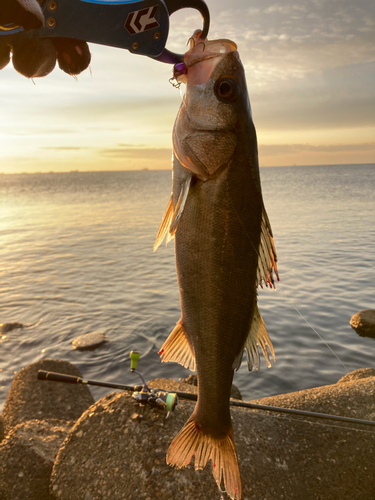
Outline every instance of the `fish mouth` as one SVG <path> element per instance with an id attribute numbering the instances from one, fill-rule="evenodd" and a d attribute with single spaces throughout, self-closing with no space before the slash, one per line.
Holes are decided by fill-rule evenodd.
<path id="1" fill-rule="evenodd" d="M 229 54 L 233 52 L 237 52 L 237 45 L 230 40 L 224 39 L 209 41 L 205 40 L 197 44 L 186 53 L 184 61 L 186 66 L 188 69 L 188 79 L 189 85 L 201 85 L 207 83 L 218 64 Z"/>

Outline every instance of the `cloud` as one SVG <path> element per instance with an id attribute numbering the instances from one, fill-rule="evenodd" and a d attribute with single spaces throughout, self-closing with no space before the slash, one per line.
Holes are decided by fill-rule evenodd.
<path id="1" fill-rule="evenodd" d="M 89 149 L 87 147 L 79 146 L 44 146 L 39 149 L 58 151 L 73 151 L 85 149 Z"/>
<path id="2" fill-rule="evenodd" d="M 374 85 L 375 5 L 372 0 L 251 0 L 217 0 L 208 0 L 211 16 L 210 38 L 231 38 L 237 42 L 246 73 L 255 124 L 258 131 L 261 152 L 274 164 L 348 162 L 348 157 L 364 162 L 373 155 L 370 144 L 374 135 L 373 111 L 375 104 Z M 169 164 L 172 127 L 180 102 L 180 95 L 169 83 L 172 67 L 123 50 L 91 44 L 92 56 L 92 77 L 87 70 L 75 81 L 57 69 L 49 76 L 35 81 L 36 85 L 17 74 L 11 65 L 1 71 L 0 87 L 1 105 L 0 141 L 3 161 L 7 162 L 15 155 L 40 161 L 45 161 L 45 168 L 65 168 L 73 162 L 76 168 L 121 168 L 123 159 L 124 168 Z M 192 9 L 184 9 L 172 15 L 167 47 L 176 52 L 183 52 L 190 34 L 203 23 L 200 14 Z"/>
<path id="3" fill-rule="evenodd" d="M 171 162 L 172 152 L 170 148 L 149 148 L 129 147 L 126 145 L 118 144 L 118 147 L 110 148 L 104 148 L 99 150 L 99 154 L 116 158 L 128 159 L 141 160 L 154 161 Z"/>
<path id="4" fill-rule="evenodd" d="M 375 42 L 375 25 L 374 4 L 369 0 L 358 0 L 355 4 L 350 0 L 324 0 L 320 1 L 302 0 L 297 2 L 293 0 L 285 0 L 281 3 L 264 0 L 253 0 L 251 9 L 249 9 L 247 0 L 233 0 L 229 10 L 224 1 L 217 2 L 212 8 L 213 29 L 216 36 L 225 31 L 227 37 L 232 38 L 237 41 L 243 63 L 250 65 L 276 68 L 286 75 L 297 70 L 309 73 L 318 70 L 366 61 L 371 61 L 374 57 L 373 49 Z"/>

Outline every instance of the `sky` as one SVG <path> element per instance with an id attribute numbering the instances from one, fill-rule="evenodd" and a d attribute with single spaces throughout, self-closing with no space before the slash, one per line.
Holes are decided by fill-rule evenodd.
<path id="1" fill-rule="evenodd" d="M 212 17 L 209 39 L 229 38 L 236 42 L 245 69 L 254 122 L 257 130 L 260 166 L 319 165 L 365 163 L 375 163 L 375 2 L 371 0 L 267 0 L 206 0 Z M 11 64 L 0 72 L 0 169 L 2 173 L 155 169 L 171 169 L 172 129 L 181 100 L 180 92 L 169 83 L 173 67 L 119 49 L 91 44 L 92 61 L 89 69 L 74 79 L 57 68 L 48 77 L 30 80 L 17 73 Z M 201 16 L 196 10 L 184 9 L 172 15 L 167 48 L 180 53 L 186 51 L 186 43 L 194 30 L 202 26 Z"/>

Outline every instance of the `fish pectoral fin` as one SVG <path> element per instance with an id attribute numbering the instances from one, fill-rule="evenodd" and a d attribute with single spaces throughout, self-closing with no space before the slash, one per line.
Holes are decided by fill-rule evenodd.
<path id="1" fill-rule="evenodd" d="M 153 252 L 155 252 L 162 242 L 166 234 L 166 244 L 173 238 L 177 230 L 178 225 L 181 219 L 189 191 L 190 186 L 193 175 L 192 173 L 188 172 L 184 181 L 181 185 L 181 189 L 177 203 L 175 208 L 173 202 L 173 195 L 171 196 L 158 231 L 156 239 L 153 248 Z"/>
<path id="2" fill-rule="evenodd" d="M 191 180 L 193 175 L 189 172 L 186 177 L 185 181 L 183 182 L 177 204 L 175 210 L 172 222 L 171 223 L 169 231 L 170 239 L 174 236 L 181 218 L 185 205 L 189 191 Z"/>
<path id="3" fill-rule="evenodd" d="M 195 455 L 195 470 L 202 470 L 210 459 L 212 460 L 212 472 L 217 484 L 220 489 L 223 481 L 225 490 L 229 497 L 233 500 L 241 498 L 241 482 L 233 433 L 231 428 L 227 435 L 220 439 L 204 434 L 198 422 L 196 422 L 193 414 L 186 423 L 184 427 L 174 439 L 169 447 L 166 460 L 169 465 L 179 468 L 186 467 Z"/>
<path id="4" fill-rule="evenodd" d="M 255 303 L 253 317 L 250 329 L 243 348 L 240 351 L 233 364 L 233 369 L 237 370 L 240 368 L 242 360 L 243 350 L 245 350 L 247 356 L 248 370 L 252 371 L 254 367 L 257 372 L 260 366 L 260 357 L 258 348 L 258 344 L 267 363 L 267 367 L 270 368 L 271 364 L 267 347 L 268 347 L 272 355 L 274 361 L 276 361 L 274 348 L 268 334 L 262 317 L 258 308 L 257 303 Z"/>
<path id="5" fill-rule="evenodd" d="M 192 371 L 196 370 L 195 356 L 190 345 L 183 326 L 180 320 L 174 329 L 164 343 L 160 351 L 159 352 L 162 362 L 176 362 L 189 369 Z"/>
<path id="6" fill-rule="evenodd" d="M 261 282 L 264 282 L 267 287 L 275 288 L 273 272 L 276 276 L 278 282 L 279 278 L 277 267 L 277 256 L 275 248 L 271 226 L 264 206 L 263 207 L 262 211 L 261 230 L 259 248 L 258 254 L 257 283 L 258 286 L 263 287 Z"/>
<path id="7" fill-rule="evenodd" d="M 153 248 L 153 252 L 155 252 L 162 242 L 166 234 L 170 227 L 174 213 L 173 199 L 172 195 L 169 201 L 161 223 L 156 238 Z"/>

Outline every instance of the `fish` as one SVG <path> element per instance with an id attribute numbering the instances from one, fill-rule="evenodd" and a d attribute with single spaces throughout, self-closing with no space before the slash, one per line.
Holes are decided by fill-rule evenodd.
<path id="1" fill-rule="evenodd" d="M 184 57 L 186 89 L 173 129 L 173 170 L 172 193 L 154 244 L 154 252 L 166 236 L 167 242 L 175 237 L 175 256 L 181 306 L 181 317 L 159 352 L 162 362 L 176 362 L 198 373 L 198 397 L 194 412 L 170 445 L 167 454 L 167 463 L 178 468 L 186 467 L 195 456 L 195 470 L 203 469 L 211 459 L 214 479 L 221 490 L 225 490 L 231 499 L 241 499 L 241 481 L 229 407 L 230 393 L 234 372 L 239 369 L 245 350 L 249 370 L 258 369 L 260 364 L 259 346 L 270 368 L 270 353 L 275 361 L 274 349 L 257 306 L 257 287 L 263 285 L 275 287 L 275 277 L 279 280 L 276 253 L 271 226 L 263 203 L 259 170 L 256 132 L 253 122 L 244 69 L 235 43 L 229 40 L 201 40 L 199 32 L 193 35 L 190 48 Z"/>

